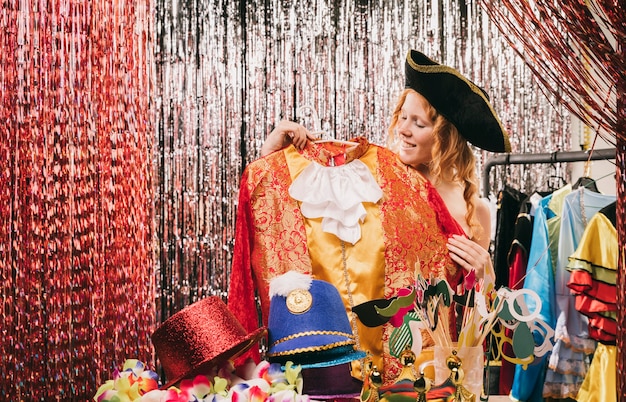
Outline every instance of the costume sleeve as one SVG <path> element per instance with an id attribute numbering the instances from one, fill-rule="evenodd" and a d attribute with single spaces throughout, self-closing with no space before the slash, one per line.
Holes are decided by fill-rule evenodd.
<path id="1" fill-rule="evenodd" d="M 242 176 L 241 180 L 235 230 L 235 240 L 228 295 L 228 307 L 248 333 L 257 329 L 260 325 L 255 300 L 255 289 L 251 259 L 251 252 L 252 218 L 250 206 L 250 189 L 248 183 L 247 169 Z M 257 347 L 253 347 L 236 361 L 240 362 L 250 357 L 258 364 L 260 360 L 260 353 Z"/>

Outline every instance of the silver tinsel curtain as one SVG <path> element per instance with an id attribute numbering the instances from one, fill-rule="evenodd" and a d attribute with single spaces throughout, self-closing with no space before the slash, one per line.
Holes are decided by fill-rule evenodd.
<path id="1" fill-rule="evenodd" d="M 259 150 L 267 134 L 280 119 L 293 119 L 340 139 L 363 134 L 375 143 L 384 144 L 389 115 L 404 84 L 404 58 L 410 48 L 419 49 L 435 60 L 453 66 L 486 90 L 511 136 L 513 152 L 543 152 L 570 149 L 569 115 L 553 96 L 542 93 L 530 71 L 500 35 L 483 10 L 474 2 L 401 0 L 342 2 L 319 0 L 296 2 L 274 1 L 156 1 L 158 27 L 157 66 L 159 89 L 156 160 L 157 183 L 157 212 L 159 288 L 159 320 L 163 320 L 183 306 L 211 293 L 226 296 L 239 178 L 245 165 L 259 156 Z M 512 166 L 508 181 L 521 187 L 541 186 L 554 172 L 542 166 Z M 476 152 L 480 163 L 490 155 Z M 495 171 L 493 183 L 502 178 Z"/>

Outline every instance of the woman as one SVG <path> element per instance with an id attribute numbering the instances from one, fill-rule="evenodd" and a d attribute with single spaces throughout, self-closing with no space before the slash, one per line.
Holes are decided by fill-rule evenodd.
<path id="1" fill-rule="evenodd" d="M 437 216 L 447 216 L 446 221 L 455 228 L 450 233 L 464 233 L 465 235 L 441 236 L 440 244 L 442 253 L 449 252 L 447 258 L 468 272 L 475 271 L 477 278 L 484 278 L 484 288 L 494 283 L 495 276 L 489 252 L 490 234 L 490 215 L 488 207 L 478 198 L 475 160 L 469 143 L 492 152 L 510 152 L 508 138 L 489 102 L 485 93 L 455 70 L 438 64 L 417 51 L 409 51 L 405 65 L 406 88 L 402 93 L 392 115 L 389 131 L 388 146 L 398 155 L 397 160 L 390 151 L 390 163 L 400 162 L 397 167 L 416 176 L 421 176 L 420 180 L 435 188 L 434 197 L 439 201 L 413 202 L 409 208 L 415 208 L 415 213 L 407 215 L 419 215 L 418 208 L 433 208 Z M 315 151 L 309 144 L 316 137 L 302 125 L 289 121 L 281 121 L 269 135 L 261 148 L 262 161 L 258 169 L 272 169 L 276 160 L 286 159 L 278 151 L 293 157 L 293 149 L 286 146 L 292 144 L 303 153 Z M 394 286 L 402 277 L 394 272 L 376 283 Z M 362 337 L 373 346 L 390 339 L 388 325 L 386 338 Z M 246 292 L 235 286 L 240 280 L 232 279 L 229 298 Z M 418 360 L 424 363 L 432 358 L 432 349 L 423 351 Z M 375 359 L 380 354 L 385 362 L 390 351 L 385 349 L 383 353 L 373 353 Z M 409 235 L 413 242 L 425 241 L 423 236 Z M 430 348 L 432 341 L 425 340 L 419 347 Z M 267 182 L 273 185 L 279 180 L 277 175 Z M 390 366 L 379 367 L 384 372 L 388 372 Z M 234 299 L 232 306 L 240 310 L 239 305 Z M 334 263 L 326 261 L 325 266 L 335 267 Z M 353 331 L 358 338 L 362 328 Z M 382 185 L 393 186 L 387 181 L 381 181 Z M 416 193 L 414 200 L 423 200 Z M 401 197 L 411 196 L 401 192 Z M 386 202 L 395 202 L 385 198 Z"/>
<path id="2" fill-rule="evenodd" d="M 474 270 L 478 278 L 488 277 L 491 284 L 496 279 L 488 250 L 491 236 L 490 215 L 489 206 L 478 197 L 476 162 L 468 141 L 479 148 L 494 152 L 511 152 L 508 137 L 484 92 L 452 68 L 438 64 L 419 52 L 411 49 L 407 56 L 405 67 L 405 89 L 402 93 L 393 112 L 389 129 L 388 146 L 397 153 L 402 162 L 416 169 L 434 185 L 449 211 L 468 237 L 454 235 L 449 238 L 447 245 L 452 259 L 468 272 Z M 272 131 L 262 146 L 261 155 L 266 155 L 292 143 L 300 150 L 315 137 L 299 123 L 283 120 Z"/>
<path id="3" fill-rule="evenodd" d="M 412 89 L 405 89 L 393 113 L 389 133 L 388 144 L 398 155 L 402 162 L 416 169 L 433 184 L 444 201 L 450 213 L 468 236 L 467 237 L 455 235 L 449 239 L 448 244 L 452 259 L 467 271 L 475 270 L 478 277 L 483 277 L 487 266 L 491 267 L 491 259 L 488 251 L 490 240 L 490 211 L 488 205 L 478 198 L 477 181 L 475 170 L 475 158 L 466 140 L 460 136 L 456 127 L 434 108 L 426 98 Z"/>

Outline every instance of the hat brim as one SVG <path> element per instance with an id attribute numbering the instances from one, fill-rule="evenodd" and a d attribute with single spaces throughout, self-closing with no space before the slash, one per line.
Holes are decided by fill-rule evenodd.
<path id="1" fill-rule="evenodd" d="M 488 98 L 487 93 L 453 68 L 435 62 L 419 51 L 411 50 L 407 54 L 405 66 L 405 87 L 410 88 L 424 96 L 434 108 L 456 127 L 460 135 L 476 147 L 492 152 L 511 152 L 511 146 L 507 132 L 503 127 Z"/>
<path id="2" fill-rule="evenodd" d="M 182 380 L 186 378 L 191 378 L 204 373 L 209 367 L 214 366 L 218 364 L 235 358 L 248 350 L 264 336 L 267 331 L 267 327 L 261 327 L 248 334 L 239 342 L 231 346 L 227 350 L 212 358 L 200 362 L 197 366 L 182 374 L 172 379 L 165 379 L 168 381 L 158 389 L 163 390 L 175 385 Z"/>
<path id="3" fill-rule="evenodd" d="M 292 362 L 293 364 L 301 366 L 302 369 L 315 368 L 321 368 L 334 366 L 365 358 L 367 353 L 355 349 L 353 344 L 339 346 L 321 351 L 312 351 L 294 354 L 275 356 L 268 359 L 272 363 L 280 363 L 284 371 L 286 362 Z"/>
<path id="4" fill-rule="evenodd" d="M 270 345 L 267 355 L 271 357 L 278 356 L 300 354 L 304 353 L 319 352 L 347 345 L 354 345 L 355 341 L 353 337 L 342 334 L 319 334 L 311 335 L 307 334 L 306 336 L 300 336 Z"/>

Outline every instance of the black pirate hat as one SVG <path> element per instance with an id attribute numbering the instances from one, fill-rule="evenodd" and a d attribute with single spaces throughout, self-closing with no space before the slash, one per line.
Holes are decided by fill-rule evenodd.
<path id="1" fill-rule="evenodd" d="M 482 149 L 493 152 L 511 152 L 509 138 L 493 108 L 485 91 L 460 74 L 457 70 L 437 63 L 418 51 L 410 50 L 407 55 L 405 66 L 405 87 L 415 90 L 427 99 L 439 113 L 456 126 L 461 135 L 472 144 Z"/>

